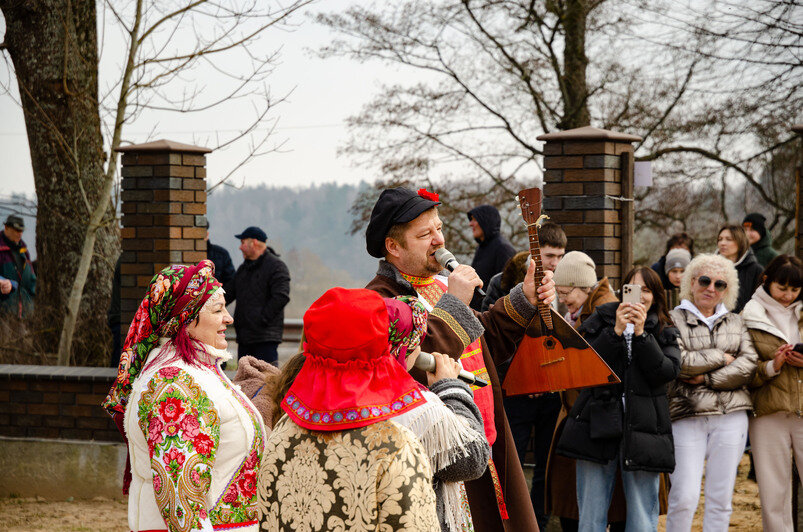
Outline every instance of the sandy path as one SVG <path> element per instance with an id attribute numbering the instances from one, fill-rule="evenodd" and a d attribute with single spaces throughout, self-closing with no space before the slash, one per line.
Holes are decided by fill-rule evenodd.
<path id="1" fill-rule="evenodd" d="M 0 500 L 0 531 L 19 532 L 52 532 L 56 531 L 73 532 L 119 532 L 127 530 L 126 514 L 127 506 L 123 499 L 116 500 L 103 498 L 97 498 L 92 500 L 50 501 L 40 498 L 8 498 Z M 731 520 L 730 530 L 739 531 L 761 530 L 760 508 L 757 484 L 746 479 L 749 463 L 746 457 L 741 461 L 733 502 L 734 511 Z M 702 530 L 702 512 L 704 497 L 701 496 L 701 503 L 695 516 L 693 530 Z M 665 518 L 661 516 L 658 531 L 663 531 Z M 549 531 L 560 529 L 552 522 Z"/>

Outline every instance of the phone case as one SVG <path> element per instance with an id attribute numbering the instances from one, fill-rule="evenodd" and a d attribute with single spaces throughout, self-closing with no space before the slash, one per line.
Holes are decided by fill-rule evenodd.
<path id="1" fill-rule="evenodd" d="M 639 285 L 626 284 L 622 288 L 622 301 L 626 303 L 634 303 L 632 304 L 640 303 L 641 298 L 640 289 Z"/>

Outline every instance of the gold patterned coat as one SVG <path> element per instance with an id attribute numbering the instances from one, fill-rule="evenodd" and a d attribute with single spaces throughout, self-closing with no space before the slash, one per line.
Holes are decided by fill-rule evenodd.
<path id="1" fill-rule="evenodd" d="M 432 485 L 432 473 L 428 459 L 421 445 L 410 430 L 389 419 L 356 429 L 333 432 L 310 431 L 296 424 L 285 415 L 276 424 L 268 441 L 259 476 L 257 493 L 260 518 L 260 530 L 308 532 L 321 531 L 346 532 L 377 531 L 440 531 Z"/>

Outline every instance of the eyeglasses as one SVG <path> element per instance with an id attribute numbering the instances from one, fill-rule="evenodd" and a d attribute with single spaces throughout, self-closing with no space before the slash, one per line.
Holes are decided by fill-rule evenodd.
<path id="1" fill-rule="evenodd" d="M 559 298 L 563 298 L 568 297 L 575 288 L 574 287 L 566 289 L 564 288 L 556 288 L 556 294 Z"/>
<path id="2" fill-rule="evenodd" d="M 703 288 L 707 288 L 711 284 L 712 280 L 709 276 L 700 276 L 697 280 L 698 284 Z M 716 291 L 720 292 L 724 292 L 727 288 L 728 285 L 726 281 L 718 280 L 714 282 L 714 287 Z"/>

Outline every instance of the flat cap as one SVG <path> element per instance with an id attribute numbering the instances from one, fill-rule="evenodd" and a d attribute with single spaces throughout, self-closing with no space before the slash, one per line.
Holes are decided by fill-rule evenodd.
<path id="1" fill-rule="evenodd" d="M 267 242 L 267 234 L 263 230 L 255 226 L 251 226 L 247 228 L 240 234 L 235 235 L 235 238 L 242 240 L 252 238 L 263 242 Z"/>
<path id="2" fill-rule="evenodd" d="M 22 217 L 14 214 L 9 214 L 4 224 L 13 228 L 19 231 L 24 231 L 25 227 L 24 221 Z"/>
<path id="3" fill-rule="evenodd" d="M 440 204 L 438 195 L 420 188 L 417 193 L 403 187 L 383 190 L 374 206 L 366 232 L 366 245 L 368 253 L 372 256 L 378 258 L 383 258 L 385 251 L 385 239 L 389 230 L 393 225 L 408 222 L 416 218 L 423 212 Z"/>

